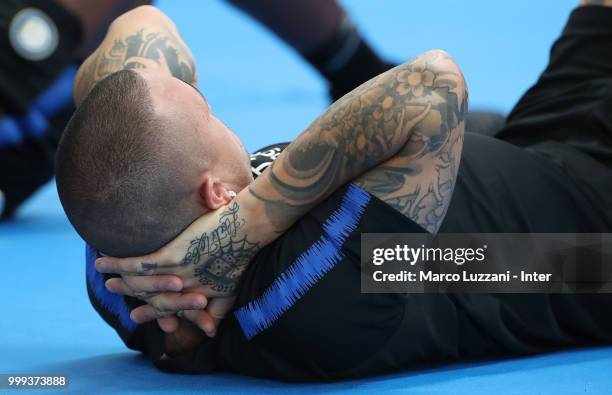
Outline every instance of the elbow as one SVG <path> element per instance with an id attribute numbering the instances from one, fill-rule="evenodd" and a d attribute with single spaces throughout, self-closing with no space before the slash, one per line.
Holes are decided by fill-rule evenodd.
<path id="1" fill-rule="evenodd" d="M 456 77 L 452 80 L 466 88 L 467 88 L 464 76 L 460 67 L 453 57 L 446 51 L 439 49 L 434 49 L 424 53 L 422 56 L 427 57 L 427 64 L 431 66 L 439 75 L 451 75 Z"/>
<path id="2" fill-rule="evenodd" d="M 437 91 L 444 97 L 446 104 L 451 112 L 457 117 L 456 121 L 463 126 L 468 109 L 469 92 L 467 84 L 461 69 L 458 64 L 448 52 L 436 49 L 427 52 L 422 55 L 427 58 L 425 63 L 433 72 L 436 78 L 433 84 Z"/>
<path id="3" fill-rule="evenodd" d="M 412 61 L 405 64 L 422 70 L 425 69 L 431 72 L 435 77 L 431 83 L 434 89 L 446 90 L 450 93 L 454 93 L 463 98 L 467 107 L 468 87 L 461 69 L 453 57 L 446 51 L 439 49 L 432 49 L 422 54 Z"/>
<path id="4" fill-rule="evenodd" d="M 145 26 L 148 24 L 159 26 L 160 25 L 175 31 L 176 28 L 171 19 L 157 7 L 150 5 L 142 5 L 131 10 L 117 17 L 110 25 L 109 30 L 125 28 L 131 29 L 135 26 Z"/>

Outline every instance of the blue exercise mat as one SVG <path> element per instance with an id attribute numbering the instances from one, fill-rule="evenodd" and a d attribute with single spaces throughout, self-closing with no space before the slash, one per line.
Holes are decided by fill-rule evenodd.
<path id="1" fill-rule="evenodd" d="M 69 392 L 80 393 L 232 393 L 329 393 L 492 394 L 612 394 L 612 348 L 580 349 L 525 358 L 431 366 L 382 377 L 331 384 L 289 384 L 224 374 L 201 376 L 170 375 L 157 371 L 146 358 L 126 349 L 112 330 L 93 311 L 85 294 L 84 245 L 64 217 L 53 185 L 48 185 L 22 209 L 16 222 L 0 224 L 0 277 L 3 281 L 0 294 L 0 373 L 65 374 L 70 378 Z M 577 0 L 517 0 L 510 2 L 475 0 L 464 2 L 445 0 L 419 2 L 408 0 L 356 1 L 344 2 L 372 44 L 390 58 L 399 61 L 431 48 L 443 48 L 450 52 L 462 67 L 470 86 L 472 107 L 507 111 L 537 77 L 547 62 L 549 48 Z M 249 151 L 270 143 L 292 139 L 328 104 L 324 84 L 300 59 L 268 32 L 220 1 L 159 1 L 159 6 L 173 18 L 196 56 L 200 72 L 200 86 L 217 114 L 243 138 Z"/>

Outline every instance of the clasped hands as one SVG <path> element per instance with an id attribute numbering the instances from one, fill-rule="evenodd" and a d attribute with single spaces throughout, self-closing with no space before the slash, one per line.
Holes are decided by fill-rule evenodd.
<path id="1" fill-rule="evenodd" d="M 233 256 L 233 249 L 224 248 L 236 235 L 237 229 L 227 222 L 227 211 L 218 210 L 206 214 L 191 225 L 175 239 L 154 253 L 139 257 L 125 258 L 99 257 L 95 263 L 96 270 L 102 273 L 112 273 L 121 275 L 106 281 L 105 286 L 111 292 L 144 300 L 146 304 L 132 310 L 130 318 L 138 324 L 156 320 L 163 331 L 170 334 L 179 328 L 179 318 L 183 318 L 193 323 L 210 337 L 215 336 L 220 322 L 232 308 L 235 300 L 236 285 L 246 266 L 256 251 L 251 255 Z M 233 266 L 231 276 L 227 277 L 217 277 L 215 271 L 217 267 L 228 262 Z"/>

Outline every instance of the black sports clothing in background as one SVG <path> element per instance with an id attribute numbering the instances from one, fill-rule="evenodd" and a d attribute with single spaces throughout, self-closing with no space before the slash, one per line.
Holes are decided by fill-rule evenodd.
<path id="1" fill-rule="evenodd" d="M 52 178 L 54 171 L 54 156 L 61 132 L 73 110 L 71 94 L 72 81 L 76 71 L 73 54 L 81 39 L 81 26 L 77 18 L 51 0 L 10 0 L 0 2 L 0 189 L 4 192 L 6 199 L 6 207 L 0 216 L 9 217 L 18 206 L 41 186 Z M 10 38 L 16 31 L 15 19 L 18 14 L 32 9 L 48 18 L 57 30 L 57 45 L 53 51 L 42 59 L 30 60 L 19 54 Z"/>
<path id="2" fill-rule="evenodd" d="M 612 231 L 612 7 L 586 6 L 574 10 L 561 36 L 552 48 L 550 63 L 536 84 L 528 90 L 512 111 L 505 126 L 495 139 L 466 133 L 461 164 L 453 198 L 440 231 L 450 233 L 477 232 L 539 232 L 606 233 Z"/>
<path id="3" fill-rule="evenodd" d="M 509 115 L 507 125 L 500 135 L 502 139 L 522 147 L 533 147 L 546 152 L 549 146 L 556 153 L 559 146 L 550 142 L 562 143 L 583 153 L 612 169 L 612 8 L 603 6 L 585 6 L 574 10 L 561 36 L 552 47 L 549 64 L 535 85 L 527 91 Z"/>

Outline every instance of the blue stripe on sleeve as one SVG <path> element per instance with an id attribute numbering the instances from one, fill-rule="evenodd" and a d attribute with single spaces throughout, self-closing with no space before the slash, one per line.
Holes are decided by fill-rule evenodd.
<path id="1" fill-rule="evenodd" d="M 95 261 L 97 257 L 96 251 L 88 245 L 86 245 L 86 275 L 89 286 L 93 293 L 96 300 L 110 313 L 116 317 L 124 328 L 130 332 L 134 332 L 138 326 L 130 317 L 130 309 L 122 295 L 114 294 L 108 291 L 105 287 L 104 275 L 96 271 L 95 266 Z"/>
<path id="2" fill-rule="evenodd" d="M 369 193 L 351 183 L 348 188 L 338 209 L 333 212 L 323 225 L 323 233 L 321 237 L 292 263 L 284 272 L 279 275 L 262 295 L 236 311 L 235 315 L 246 338 L 250 339 L 269 327 L 288 310 L 344 257 L 342 247 L 349 234 L 356 229 L 365 209 L 371 198 Z"/>

